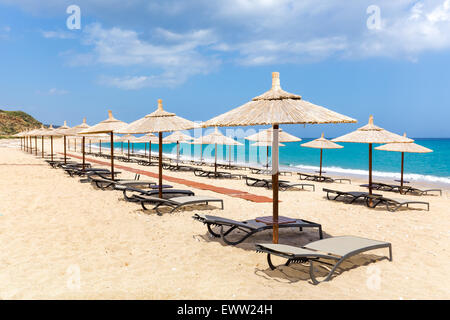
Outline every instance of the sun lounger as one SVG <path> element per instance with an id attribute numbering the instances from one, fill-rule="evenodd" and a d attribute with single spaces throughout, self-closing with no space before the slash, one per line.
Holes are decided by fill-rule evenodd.
<path id="1" fill-rule="evenodd" d="M 151 189 L 142 189 L 127 185 L 117 185 L 114 187 L 116 191 L 117 190 L 123 191 L 123 194 L 126 201 L 133 202 L 138 202 L 140 201 L 138 197 L 135 197 L 136 194 L 140 195 L 155 196 L 159 196 L 159 190 L 157 189 L 158 185 L 151 186 Z M 163 186 L 162 193 L 163 191 L 163 199 L 167 199 L 175 197 L 188 196 L 193 196 L 196 194 L 190 190 L 173 189 L 172 186 Z"/>
<path id="2" fill-rule="evenodd" d="M 83 176 L 89 173 L 94 172 L 110 173 L 111 172 L 107 169 L 101 168 L 87 168 L 83 169 L 78 167 L 74 167 L 69 166 L 65 167 L 62 167 L 64 171 L 72 177 L 77 176 Z"/>
<path id="3" fill-rule="evenodd" d="M 442 195 L 442 190 L 440 189 L 424 189 L 424 190 L 413 187 L 412 186 L 404 185 L 403 186 L 399 185 L 388 184 L 377 182 L 373 182 L 372 185 L 372 189 L 381 191 L 398 192 L 401 194 L 410 194 L 422 196 L 423 195 L 429 195 L 433 192 L 437 192 L 441 197 Z M 362 184 L 361 187 L 365 187 L 367 188 L 370 186 L 367 184 Z"/>
<path id="4" fill-rule="evenodd" d="M 409 205 L 414 204 L 422 204 L 426 206 L 427 207 L 427 211 L 429 211 L 429 203 L 424 201 L 419 201 L 403 199 L 399 199 L 389 198 L 382 196 L 367 196 L 366 199 L 366 205 L 370 208 L 374 208 L 378 206 L 379 205 L 386 205 L 386 209 L 391 212 L 393 212 L 397 211 L 400 207 L 405 206 L 409 208 Z"/>
<path id="5" fill-rule="evenodd" d="M 192 218 L 205 224 L 206 224 L 208 230 L 211 235 L 215 237 L 220 238 L 228 245 L 237 245 L 256 233 L 266 230 L 272 229 L 273 225 L 256 221 L 255 219 L 243 221 L 238 221 L 215 216 L 196 214 Z M 318 228 L 320 240 L 323 237 L 321 225 L 313 222 L 297 219 L 293 219 L 293 222 L 279 224 L 279 228 L 299 228 L 299 230 L 303 232 L 303 228 Z M 244 233 L 238 240 L 234 241 L 228 240 L 227 236 L 234 231 L 240 231 Z M 212 226 L 220 227 L 220 232 L 218 233 L 212 230 Z M 234 234 L 240 234 L 238 232 Z"/>
<path id="6" fill-rule="evenodd" d="M 232 179 L 234 178 L 241 179 L 247 175 L 237 174 L 233 174 L 228 172 L 220 171 L 215 172 L 217 171 L 206 170 L 194 168 L 193 173 L 194 171 L 194 175 L 202 177 L 215 178 L 223 178 Z"/>
<path id="7" fill-rule="evenodd" d="M 285 191 L 291 189 L 300 188 L 305 191 L 305 187 L 311 187 L 314 192 L 316 187 L 312 184 L 298 183 L 294 183 L 284 180 L 279 180 L 279 188 L 281 191 Z M 272 180 L 266 179 L 261 179 L 250 177 L 245 176 L 247 186 L 258 187 L 264 187 L 268 189 L 272 189 Z"/>
<path id="8" fill-rule="evenodd" d="M 171 213 L 182 207 L 190 205 L 199 204 L 204 204 L 209 205 L 210 202 L 221 202 L 221 208 L 223 211 L 223 200 L 221 199 L 204 196 L 190 196 L 176 197 L 168 199 L 163 199 L 156 197 L 144 195 L 134 195 L 140 201 L 141 205 L 144 210 L 149 210 L 146 206 L 147 203 L 157 204 L 151 209 L 156 211 L 158 215 L 162 214 L 159 210 L 161 206 L 171 207 L 170 213 Z"/>
<path id="9" fill-rule="evenodd" d="M 104 177 L 101 172 L 95 172 L 95 175 L 90 176 L 90 182 L 97 187 L 103 190 L 110 188 L 114 188 L 116 185 L 137 186 L 151 187 L 152 185 L 156 185 L 156 183 L 154 182 L 135 179 L 117 179 L 113 180 L 109 178 Z"/>
<path id="10" fill-rule="evenodd" d="M 389 248 L 389 261 L 392 261 L 392 248 L 391 243 L 352 236 L 342 236 L 324 239 L 312 242 L 302 247 L 298 247 L 280 244 L 257 244 L 256 247 L 257 252 L 267 253 L 267 259 L 269 266 L 273 271 L 276 267 L 272 264 L 271 255 L 278 256 L 287 259 L 286 267 L 291 263 L 304 263 L 309 262 L 309 271 L 311 279 L 314 284 L 318 284 L 324 281 L 329 281 L 334 273 L 341 263 L 347 259 L 360 253 L 376 249 L 385 248 Z M 331 267 L 331 269 L 322 281 L 317 280 L 315 273 L 314 262 L 327 265 Z M 333 264 L 323 260 L 334 260 Z"/>
<path id="11" fill-rule="evenodd" d="M 296 173 L 299 175 L 299 179 L 302 180 L 318 182 L 332 183 L 337 182 L 341 183 L 344 181 L 349 182 L 347 183 L 351 184 L 351 180 L 346 178 L 333 178 L 326 176 L 310 174 L 300 173 Z"/>
<path id="12" fill-rule="evenodd" d="M 365 200 L 369 194 L 368 192 L 352 191 L 342 191 L 323 188 L 323 191 L 327 193 L 327 199 L 330 200 L 336 200 L 336 201 L 341 199 L 345 200 L 346 199 L 350 199 L 349 203 L 354 203 L 356 200 L 361 199 Z M 382 196 L 380 195 L 374 195 L 377 196 Z M 333 197 L 330 195 L 334 195 Z"/>

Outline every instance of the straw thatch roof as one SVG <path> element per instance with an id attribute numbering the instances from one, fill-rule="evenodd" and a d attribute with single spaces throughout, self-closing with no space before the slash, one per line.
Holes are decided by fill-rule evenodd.
<path id="1" fill-rule="evenodd" d="M 130 134 L 127 134 L 122 136 L 116 137 L 118 138 L 113 141 L 120 142 L 137 142 L 141 142 L 139 138 Z"/>
<path id="2" fill-rule="evenodd" d="M 49 129 L 43 127 L 45 126 L 41 124 L 41 128 L 30 130 L 22 132 L 22 136 L 38 136 L 42 135 L 39 133 L 44 132 Z"/>
<path id="3" fill-rule="evenodd" d="M 417 144 L 412 142 L 408 142 L 410 143 L 391 143 L 380 146 L 375 148 L 376 150 L 389 151 L 397 152 L 416 153 L 429 153 L 434 151 L 430 149 Z M 406 138 L 406 133 L 402 136 Z"/>
<path id="4" fill-rule="evenodd" d="M 105 133 L 114 132 L 116 133 L 121 129 L 127 125 L 125 122 L 115 119 L 112 114 L 111 110 L 108 110 L 108 119 L 104 120 L 97 124 L 91 127 L 85 129 L 77 133 L 82 134 L 86 134 Z"/>
<path id="5" fill-rule="evenodd" d="M 86 118 L 83 118 L 83 122 L 80 124 L 71 128 L 64 130 L 64 135 L 68 136 L 72 135 L 76 135 L 80 132 L 90 127 L 86 122 Z"/>
<path id="6" fill-rule="evenodd" d="M 166 143 L 170 143 L 185 142 L 193 140 L 194 138 L 187 134 L 185 134 L 180 131 L 176 131 L 171 134 L 163 139 L 163 142 Z"/>
<path id="7" fill-rule="evenodd" d="M 273 138 L 273 128 L 269 128 L 258 132 L 258 133 L 249 136 L 244 139 L 246 139 L 252 141 L 265 142 L 270 144 L 271 145 Z M 278 131 L 279 137 L 279 141 L 282 142 L 297 142 L 302 140 L 302 139 L 292 135 L 285 132 L 280 128 Z"/>
<path id="8" fill-rule="evenodd" d="M 213 130 L 215 131 L 211 133 L 193 140 L 191 143 L 194 144 L 209 144 L 228 145 L 233 145 L 242 146 L 243 144 L 231 138 L 224 135 L 219 131 L 217 127 Z"/>
<path id="9" fill-rule="evenodd" d="M 101 134 L 83 135 L 77 135 L 69 138 L 80 138 L 85 137 L 85 141 L 92 143 L 96 143 L 103 142 L 107 143 L 110 142 L 110 135 L 105 133 L 105 134 L 99 133 Z M 115 135 L 113 135 L 114 142 L 116 142 L 120 137 L 121 136 Z"/>
<path id="10" fill-rule="evenodd" d="M 69 125 L 68 127 L 67 125 L 67 121 L 64 121 L 64 125 L 59 127 L 55 130 L 62 135 L 67 135 L 66 133 L 68 129 L 70 129 Z"/>
<path id="11" fill-rule="evenodd" d="M 278 71 L 272 74 L 272 88 L 264 94 L 254 98 L 249 102 L 243 105 L 203 123 L 203 127 L 216 126 L 242 126 L 261 125 L 284 124 L 307 124 L 330 123 L 354 123 L 356 120 L 304 100 L 300 96 L 289 93 L 281 89 L 279 75 Z"/>
<path id="12" fill-rule="evenodd" d="M 255 147 L 272 147 L 272 142 L 262 141 L 258 141 L 260 142 L 256 142 L 250 145 L 250 146 Z M 278 146 L 285 146 L 284 144 L 280 143 L 279 142 Z"/>
<path id="13" fill-rule="evenodd" d="M 153 134 L 151 132 L 140 137 L 138 137 L 136 142 L 145 143 L 150 143 L 148 142 L 155 143 L 159 143 L 159 139 Z"/>
<path id="14" fill-rule="evenodd" d="M 385 143 L 408 142 L 412 142 L 413 140 L 406 138 L 394 133 L 388 131 L 373 124 L 373 117 L 371 114 L 368 124 L 350 133 L 334 139 L 331 141 L 338 142 L 366 143 Z"/>
<path id="15" fill-rule="evenodd" d="M 50 127 L 47 129 L 41 130 L 35 134 L 39 136 L 50 136 L 55 137 L 62 136 L 62 134 L 58 132 L 58 130 L 53 128 L 53 127 L 51 124 Z"/>
<path id="16" fill-rule="evenodd" d="M 149 114 L 144 117 L 133 122 L 128 125 L 120 130 L 119 133 L 142 134 L 146 133 L 165 132 L 169 132 L 179 130 L 187 130 L 199 127 L 196 123 L 186 119 L 177 116 L 173 113 L 170 113 L 164 110 L 163 111 L 162 101 L 160 98 L 158 101 L 158 106 L 157 110 Z"/>
<path id="17" fill-rule="evenodd" d="M 301 146 L 305 147 L 321 149 L 339 149 L 344 147 L 324 138 L 324 133 L 322 133 L 321 137 L 312 141 L 302 144 Z"/>

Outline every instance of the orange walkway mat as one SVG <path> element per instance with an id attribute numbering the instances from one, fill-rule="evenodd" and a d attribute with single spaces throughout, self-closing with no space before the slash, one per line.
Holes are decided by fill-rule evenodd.
<path id="1" fill-rule="evenodd" d="M 218 193 L 227 195 L 233 197 L 239 198 L 258 203 L 271 203 L 272 199 L 268 197 L 251 194 L 247 192 L 243 191 L 220 187 L 212 185 L 188 180 L 165 175 L 163 175 L 163 180 L 185 185 L 191 187 L 198 189 L 212 191 Z M 158 178 L 158 174 L 143 170 L 138 169 L 115 163 L 114 166 L 115 168 L 147 176 L 154 178 Z M 107 166 L 110 166 L 110 162 L 100 161 L 95 159 L 89 158 L 85 158 L 87 161 Z M 81 156 L 70 154 L 66 155 L 75 158 L 82 159 Z"/>

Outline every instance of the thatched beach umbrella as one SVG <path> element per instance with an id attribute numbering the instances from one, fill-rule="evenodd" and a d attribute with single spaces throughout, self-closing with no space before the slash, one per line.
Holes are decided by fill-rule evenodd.
<path id="1" fill-rule="evenodd" d="M 272 146 L 272 142 L 262 141 L 258 141 L 254 143 L 249 146 L 256 147 L 266 147 L 267 152 L 266 155 L 266 165 L 267 169 L 269 166 L 269 146 L 270 148 Z M 280 142 L 278 144 L 279 147 L 284 147 L 285 145 Z"/>
<path id="2" fill-rule="evenodd" d="M 166 144 L 175 143 L 177 144 L 177 167 L 179 163 L 180 148 L 179 146 L 180 142 L 185 143 L 193 140 L 194 138 L 191 136 L 180 131 L 176 131 L 171 134 L 163 139 L 163 143 L 168 143 Z"/>
<path id="3" fill-rule="evenodd" d="M 149 156 L 148 160 L 150 164 L 151 162 L 151 149 L 152 143 L 158 143 L 158 139 L 154 134 L 150 133 L 149 133 L 142 136 L 137 139 L 137 142 L 142 143 L 144 143 L 145 149 L 145 156 L 146 154 L 146 146 L 148 142 L 149 144 Z"/>
<path id="4" fill-rule="evenodd" d="M 37 137 L 42 130 L 45 130 L 45 128 L 42 124 L 41 126 L 41 129 L 36 129 L 28 131 L 26 134 L 30 139 L 30 146 L 32 146 L 32 138 L 34 137 L 35 143 L 35 154 L 37 157 Z M 32 152 L 32 147 L 31 148 L 31 154 Z"/>
<path id="5" fill-rule="evenodd" d="M 55 130 L 51 124 L 50 127 L 46 130 L 44 130 L 38 133 L 40 136 L 45 137 L 50 137 L 51 141 L 51 161 L 53 161 L 53 138 L 62 136 L 56 129 Z"/>
<path id="6" fill-rule="evenodd" d="M 158 106 L 157 110 L 147 115 L 146 116 L 131 123 L 122 129 L 119 133 L 130 134 L 135 134 L 158 133 L 159 147 L 159 197 L 162 198 L 162 136 L 163 132 L 170 132 L 178 130 L 187 130 L 199 127 L 196 123 L 186 119 L 179 117 L 172 113 L 163 110 L 162 101 L 160 98 L 158 101 Z"/>
<path id="7" fill-rule="evenodd" d="M 78 133 L 84 135 L 89 135 L 102 133 L 106 133 L 110 134 L 110 139 L 111 149 L 110 153 L 111 163 L 111 179 L 114 180 L 114 133 L 118 131 L 127 125 L 125 122 L 115 119 L 112 114 L 111 110 L 108 110 L 108 119 L 104 120 L 97 124 L 89 128 L 83 130 Z"/>
<path id="8" fill-rule="evenodd" d="M 128 154 L 128 159 L 130 159 L 130 141 L 133 145 L 136 142 L 140 142 L 139 138 L 130 134 L 126 134 L 116 139 L 115 141 L 120 142 L 127 142 Z"/>
<path id="9" fill-rule="evenodd" d="M 331 141 L 338 142 L 365 143 L 369 144 L 369 194 L 372 194 L 372 144 L 377 143 L 385 143 L 408 142 L 413 142 L 413 140 L 388 131 L 373 124 L 373 118 L 372 114 L 369 118 L 369 123 L 366 125 L 350 133 L 334 139 Z"/>
<path id="10" fill-rule="evenodd" d="M 192 144 L 209 145 L 213 145 L 215 146 L 214 151 L 215 157 L 215 161 L 214 165 L 215 169 L 215 173 L 217 173 L 217 145 L 227 145 L 231 147 L 232 146 L 242 146 L 243 144 L 231 138 L 224 135 L 219 131 L 217 127 L 216 126 L 215 131 L 209 134 L 198 138 L 192 141 Z M 230 162 L 231 160 L 231 152 L 230 154 Z"/>
<path id="11" fill-rule="evenodd" d="M 391 143 L 379 146 L 374 149 L 378 150 L 398 152 L 401 152 L 401 186 L 403 186 L 404 180 L 403 178 L 404 174 L 404 153 L 429 153 L 434 151 L 430 149 L 417 144 L 412 142 L 407 142 L 409 143 Z M 406 133 L 404 133 L 403 137 L 407 139 Z"/>
<path id="12" fill-rule="evenodd" d="M 267 149 L 266 150 L 267 161 L 266 166 L 268 169 L 269 165 L 269 146 L 272 146 L 273 140 L 273 128 L 268 128 L 257 133 L 249 136 L 244 139 L 248 139 L 246 140 L 261 142 L 260 146 L 263 146 L 263 143 L 265 143 Z M 281 142 L 298 142 L 302 140 L 302 139 L 285 132 L 281 129 L 279 129 L 278 132 L 278 141 Z M 252 145 L 255 146 L 255 144 Z"/>
<path id="13" fill-rule="evenodd" d="M 63 136 L 64 140 L 64 163 L 67 163 L 66 148 L 66 139 L 67 135 L 71 135 L 70 134 L 70 133 L 68 134 L 68 130 L 71 129 L 68 125 L 67 127 L 67 123 L 68 122 L 64 121 L 64 125 L 55 130 Z"/>
<path id="14" fill-rule="evenodd" d="M 240 126 L 273 125 L 272 163 L 273 201 L 273 242 L 278 243 L 278 189 L 279 185 L 278 180 L 279 171 L 278 162 L 279 124 L 310 124 L 333 123 L 353 123 L 357 120 L 303 100 L 301 96 L 289 93 L 281 89 L 279 75 L 278 71 L 272 74 L 272 88 L 265 93 L 252 99 L 253 100 L 241 106 L 207 121 L 203 126 Z"/>
<path id="15" fill-rule="evenodd" d="M 64 153 L 65 163 L 66 161 L 66 138 L 72 135 L 75 139 L 75 146 L 76 144 L 76 138 L 79 132 L 86 129 L 90 127 L 86 122 L 86 118 L 83 118 L 83 122 L 80 124 L 71 128 L 64 130 Z M 83 164 L 83 168 L 84 170 L 85 158 L 85 140 L 83 135 L 82 137 L 82 148 Z"/>
<path id="16" fill-rule="evenodd" d="M 324 134 L 323 132 L 320 138 L 319 138 L 303 144 L 300 146 L 304 147 L 320 149 L 320 165 L 319 176 L 321 176 L 322 172 L 322 163 L 323 149 L 340 149 L 344 147 L 324 138 Z"/>

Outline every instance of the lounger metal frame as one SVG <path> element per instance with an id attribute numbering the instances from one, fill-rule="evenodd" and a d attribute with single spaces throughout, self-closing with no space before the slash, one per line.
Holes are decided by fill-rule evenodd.
<path id="1" fill-rule="evenodd" d="M 256 228 L 248 224 L 250 222 L 256 222 L 255 220 L 239 221 L 212 216 L 203 216 L 195 214 L 192 218 L 203 223 L 207 226 L 208 231 L 213 237 L 220 238 L 228 245 L 236 245 L 244 241 L 251 236 L 259 232 L 266 230 L 273 229 L 273 225 L 266 225 L 262 223 L 260 228 Z M 319 238 L 323 239 L 323 234 L 321 225 L 316 223 L 301 219 L 296 219 L 296 222 L 292 223 L 279 224 L 279 228 L 299 228 L 299 231 L 303 231 L 303 228 L 318 228 L 319 234 Z M 241 231 L 244 233 L 243 237 L 235 241 L 228 240 L 226 237 L 235 230 Z M 220 233 L 215 232 L 212 230 L 212 226 L 220 227 Z M 228 227 L 228 229 L 224 231 L 224 227 Z"/>
<path id="2" fill-rule="evenodd" d="M 168 213 L 172 213 L 178 209 L 182 207 L 194 204 L 203 204 L 209 205 L 209 202 L 221 202 L 221 210 L 224 210 L 223 199 L 216 199 L 212 198 L 206 199 L 194 199 L 191 201 L 180 203 L 176 201 L 176 198 L 168 199 L 164 199 L 153 197 L 146 198 L 143 196 L 136 195 L 135 197 L 139 199 L 141 205 L 144 210 L 148 210 L 145 204 L 148 203 L 158 203 L 150 210 L 155 210 L 159 216 L 163 214 L 159 210 L 159 206 L 168 206 L 173 209 Z"/>
<path id="3" fill-rule="evenodd" d="M 271 255 L 275 255 L 287 259 L 285 266 L 288 266 L 292 263 L 305 263 L 309 262 L 309 273 L 314 286 L 322 282 L 329 281 L 338 267 L 347 259 L 363 252 L 383 248 L 388 248 L 389 252 L 389 261 L 393 261 L 392 251 L 392 247 L 391 243 L 382 243 L 375 245 L 365 246 L 349 252 L 343 256 L 328 254 L 308 248 L 308 245 L 300 248 L 310 250 L 311 254 L 292 255 L 272 250 L 269 249 L 260 244 L 256 244 L 256 251 L 260 253 L 267 253 L 267 261 L 271 270 L 275 270 L 276 266 L 271 262 Z M 316 278 L 315 273 L 314 262 L 327 265 L 332 267 L 331 269 L 324 279 L 320 281 Z M 335 265 L 319 259 L 327 259 L 336 260 Z"/>

